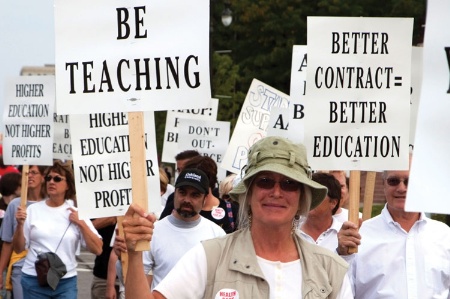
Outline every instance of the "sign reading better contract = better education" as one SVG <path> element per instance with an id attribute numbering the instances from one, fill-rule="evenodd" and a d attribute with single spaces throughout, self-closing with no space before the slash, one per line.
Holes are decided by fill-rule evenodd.
<path id="1" fill-rule="evenodd" d="M 55 98 L 55 93 L 54 76 L 23 76 L 19 77 L 9 78 L 6 87 L 6 93 L 3 114 L 4 127 L 3 156 L 5 164 L 10 165 L 51 165 L 53 160 L 52 154 L 53 136 L 53 114 Z"/>
<path id="2" fill-rule="evenodd" d="M 55 0 L 55 58 L 57 109 L 58 114 L 77 114 L 142 111 L 201 108 L 206 107 L 211 96 L 210 85 L 209 58 L 209 0 L 180 1 L 176 0 L 127 0 L 98 0 L 94 1 L 84 0 L 73 1 Z"/>
<path id="3" fill-rule="evenodd" d="M 308 113 L 305 119 L 305 141 L 308 153 L 308 160 L 315 170 L 325 169 L 364 170 L 371 171 L 408 168 L 410 95 L 411 77 L 411 45 L 413 20 L 405 18 L 352 18 L 308 17 L 308 63 L 305 105 Z"/>

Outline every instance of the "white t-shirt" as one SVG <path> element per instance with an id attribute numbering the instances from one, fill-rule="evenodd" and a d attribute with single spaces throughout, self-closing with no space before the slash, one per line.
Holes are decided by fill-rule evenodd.
<path id="1" fill-rule="evenodd" d="M 341 209 L 341 213 L 337 214 L 334 214 L 333 217 L 334 218 L 342 223 L 343 223 L 350 220 L 347 218 L 349 217 L 349 213 L 348 209 L 342 208 Z M 359 218 L 362 218 L 362 214 L 363 213 L 359 212 Z"/>
<path id="2" fill-rule="evenodd" d="M 153 276 L 152 289 L 160 282 L 187 251 L 204 240 L 210 239 L 226 235 L 223 229 L 213 222 L 203 217 L 199 218 L 197 224 L 176 219 L 173 215 L 170 215 L 155 223 L 153 236 L 150 245 L 150 251 L 143 252 L 144 269 L 147 274 L 150 270 Z"/>
<path id="3" fill-rule="evenodd" d="M 207 269 L 207 260 L 203 245 L 198 244 L 184 255 L 166 277 L 159 284 L 155 289 L 169 299 L 192 299 L 203 298 L 206 287 Z M 298 282 L 301 277 L 296 277 L 296 273 L 290 273 L 293 275 L 287 275 L 285 272 L 284 277 L 287 279 L 275 281 L 273 279 L 273 275 L 265 276 L 266 280 L 269 284 L 270 290 L 270 299 L 275 299 L 272 294 L 277 292 L 271 289 L 278 288 L 285 290 L 293 290 L 294 287 L 287 285 L 292 283 L 294 276 L 295 284 L 300 286 L 294 289 L 301 289 L 301 284 Z M 346 274 L 340 292 L 336 299 L 353 299 L 350 281 Z M 275 263 L 271 264 L 263 262 L 258 258 L 258 263 L 264 274 L 268 271 L 276 272 L 276 269 L 269 270 L 278 265 Z M 296 262 L 291 263 L 281 263 L 286 270 Z M 300 298 L 301 291 L 298 295 L 290 294 L 290 296 L 282 298 Z M 301 274 L 302 269 L 298 260 L 298 267 Z"/>
<path id="4" fill-rule="evenodd" d="M 66 266 L 67 274 L 62 278 L 68 278 L 77 275 L 76 269 L 77 265 L 75 256 L 79 251 L 80 245 L 85 246 L 85 242 L 81 232 L 77 225 L 73 223 L 69 224 L 69 216 L 71 212 L 68 208 L 73 206 L 72 200 L 66 200 L 60 207 L 51 207 L 46 204 L 46 199 L 27 207 L 27 218 L 24 225 L 24 233 L 26 244 L 28 251 L 22 271 L 26 274 L 36 276 L 36 273 L 34 264 L 39 253 L 44 252 L 55 252 L 59 256 Z M 84 220 L 89 228 L 100 238 L 100 236 L 94 227 L 91 220 Z"/>

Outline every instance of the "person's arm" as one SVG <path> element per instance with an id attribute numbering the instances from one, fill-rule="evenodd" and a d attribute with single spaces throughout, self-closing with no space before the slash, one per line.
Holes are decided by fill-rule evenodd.
<path id="1" fill-rule="evenodd" d="M 102 252 L 102 247 L 103 243 L 101 238 L 98 237 L 89 227 L 84 220 L 79 220 L 78 215 L 78 211 L 72 207 L 68 209 L 71 210 L 71 215 L 70 213 L 69 219 L 71 222 L 76 224 L 79 228 L 82 234 L 86 244 L 87 249 L 92 253 L 96 255 L 100 255 Z"/>
<path id="2" fill-rule="evenodd" d="M 144 270 L 142 252 L 135 251 L 136 244 L 140 241 L 150 241 L 153 233 L 153 225 L 156 220 L 155 215 L 147 214 L 142 208 L 135 204 L 131 204 L 125 215 L 123 225 L 128 254 L 128 269 L 125 287 L 126 298 L 141 299 L 161 299 L 166 298 L 157 292 L 151 293 Z"/>
<path id="3" fill-rule="evenodd" d="M 100 218 L 92 219 L 91 221 L 95 228 L 96 229 L 98 230 L 106 227 L 111 225 L 115 225 L 116 223 L 116 217 L 104 217 Z"/>
<path id="4" fill-rule="evenodd" d="M 3 272 L 5 271 L 8 266 L 13 249 L 12 243 L 3 241 L 0 257 L 0 289 L 3 289 Z"/>
<path id="5" fill-rule="evenodd" d="M 116 272 L 116 262 L 118 259 L 117 255 L 115 254 L 114 250 L 112 250 L 109 257 L 108 266 L 106 285 L 106 291 L 105 298 L 108 299 L 116 299 L 116 294 L 115 285 L 117 273 Z"/>
<path id="6" fill-rule="evenodd" d="M 27 215 L 26 210 L 27 209 L 19 206 L 16 213 L 17 226 L 15 231 L 14 233 L 13 240 L 12 245 L 13 243 L 13 250 L 17 253 L 19 253 L 25 250 L 25 245 L 24 226 Z"/>

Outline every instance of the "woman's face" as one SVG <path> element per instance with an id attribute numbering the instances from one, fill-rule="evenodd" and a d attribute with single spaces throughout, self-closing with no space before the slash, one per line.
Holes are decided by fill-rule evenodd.
<path id="1" fill-rule="evenodd" d="M 53 197 L 59 197 L 63 196 L 63 198 L 65 194 L 68 189 L 68 185 L 66 179 L 66 177 L 62 175 L 52 171 L 50 171 L 50 173 L 45 177 L 47 189 L 47 193 L 50 198 Z"/>
<path id="2" fill-rule="evenodd" d="M 292 221 L 299 209 L 299 200 L 301 192 L 300 183 L 280 174 L 272 172 L 261 172 L 254 177 L 252 184 L 252 194 L 250 200 L 250 204 L 252 212 L 252 226 L 258 223 L 270 226 L 281 225 L 285 224 L 290 226 L 292 225 Z"/>
<path id="3" fill-rule="evenodd" d="M 44 181 L 44 175 L 39 172 L 39 168 L 36 166 L 32 166 L 29 168 L 28 175 L 28 188 L 31 189 L 41 188 L 42 184 Z"/>

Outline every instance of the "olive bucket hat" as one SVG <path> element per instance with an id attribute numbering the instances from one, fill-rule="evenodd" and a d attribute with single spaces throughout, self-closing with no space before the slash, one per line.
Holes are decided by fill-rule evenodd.
<path id="1" fill-rule="evenodd" d="M 230 195 L 237 201 L 240 194 L 245 194 L 254 176 L 263 171 L 270 171 L 284 175 L 309 187 L 312 193 L 311 210 L 319 205 L 325 197 L 327 193 L 327 188 L 311 179 L 311 171 L 308 165 L 307 160 L 306 148 L 301 144 L 295 144 L 285 138 L 276 136 L 271 136 L 262 139 L 257 142 L 249 149 L 247 165 L 243 170 L 245 172 L 241 181 L 231 190 Z"/>

